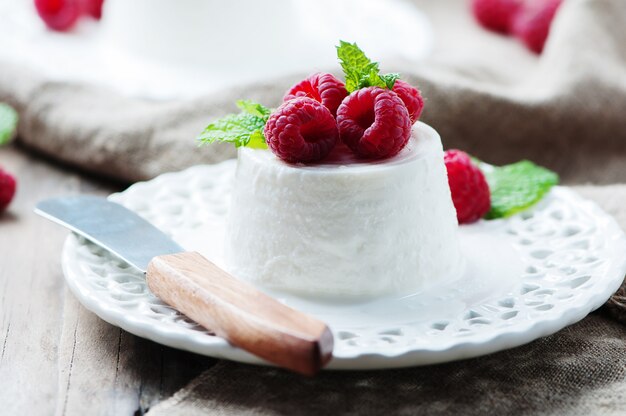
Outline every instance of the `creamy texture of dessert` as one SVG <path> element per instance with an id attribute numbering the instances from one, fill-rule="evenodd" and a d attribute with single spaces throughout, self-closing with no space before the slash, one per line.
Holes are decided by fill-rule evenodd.
<path id="1" fill-rule="evenodd" d="M 339 296 L 371 296 L 414 293 L 434 283 L 460 275 L 464 264 L 457 238 L 458 224 L 448 185 L 439 133 L 419 121 L 413 128 L 411 141 L 397 156 L 382 161 L 370 162 L 351 160 L 349 156 L 335 155 L 322 165 L 290 165 L 280 160 L 269 151 L 240 148 L 225 247 L 226 266 L 233 275 L 265 287 L 303 294 Z"/>

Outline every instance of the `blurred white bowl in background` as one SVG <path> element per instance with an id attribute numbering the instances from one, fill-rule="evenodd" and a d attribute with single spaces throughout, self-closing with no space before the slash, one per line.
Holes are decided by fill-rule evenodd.
<path id="1" fill-rule="evenodd" d="M 160 0 L 106 0 L 102 22 L 95 22 L 85 19 L 70 33 L 55 33 L 47 30 L 37 17 L 30 0 L 0 0 L 0 37 L 7 41 L 0 49 L 0 59 L 17 62 L 39 70 L 52 79 L 64 81 L 85 82 L 113 88 L 127 95 L 157 99 L 193 97 L 231 86 L 270 79 L 297 72 L 309 73 L 319 70 L 338 70 L 334 47 L 340 39 L 357 42 L 373 59 L 381 61 L 398 57 L 411 61 L 419 60 L 429 54 L 433 41 L 430 23 L 416 7 L 403 0 Z"/>

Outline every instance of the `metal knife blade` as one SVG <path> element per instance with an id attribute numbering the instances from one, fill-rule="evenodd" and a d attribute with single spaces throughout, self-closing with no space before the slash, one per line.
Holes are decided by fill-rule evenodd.
<path id="1" fill-rule="evenodd" d="M 72 196 L 45 200 L 36 205 L 35 212 L 40 215 L 69 229 L 111 252 L 141 271 L 145 273 L 149 263 L 155 256 L 180 253 L 186 251 L 168 236 L 140 216 L 119 204 L 110 201 L 104 198 L 92 196 Z"/>
<path id="2" fill-rule="evenodd" d="M 261 292 L 246 282 L 240 281 L 195 252 L 186 252 L 166 235 L 144 219 L 119 204 L 94 196 L 74 196 L 43 201 L 36 206 L 35 212 L 70 229 L 115 254 L 136 268 L 146 273 L 146 282 L 150 291 L 166 303 L 240 348 L 276 364 L 303 374 L 314 375 L 332 358 L 333 336 L 329 328 L 322 322 L 287 306 Z"/>

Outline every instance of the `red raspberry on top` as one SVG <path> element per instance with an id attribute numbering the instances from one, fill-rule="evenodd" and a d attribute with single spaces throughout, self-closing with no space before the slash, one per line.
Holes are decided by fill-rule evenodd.
<path id="1" fill-rule="evenodd" d="M 444 159 L 448 174 L 448 178 L 452 199 L 457 212 L 457 216 L 459 224 L 471 223 L 476 221 L 485 216 L 491 207 L 490 190 L 484 175 L 480 169 L 474 164 L 466 153 L 458 150 L 449 150 L 445 152 Z"/>
<path id="2" fill-rule="evenodd" d="M 529 49 L 536 53 L 542 53 L 546 41 L 550 31 L 551 24 L 563 0 L 540 0 L 542 1 L 533 0 L 526 5 L 516 18 L 513 25 L 513 32 Z"/>
<path id="3" fill-rule="evenodd" d="M 395 92 L 377 87 L 367 87 L 354 92 L 345 99 L 339 107 L 337 113 L 337 122 L 341 140 L 355 153 L 359 156 L 373 159 L 390 157 L 396 155 L 407 143 L 410 138 L 412 124 L 406 106 Z"/>
<path id="4" fill-rule="evenodd" d="M 424 101 L 419 90 L 406 82 L 401 80 L 396 80 L 393 90 L 404 103 L 407 108 L 411 122 L 414 123 L 418 120 L 422 112 L 424 105 Z"/>
<path id="5" fill-rule="evenodd" d="M 514 19 L 522 6 L 523 0 L 472 0 L 472 11 L 478 22 L 486 28 L 501 33 L 510 33 Z"/>
<path id="6" fill-rule="evenodd" d="M 68 30 L 74 26 L 81 14 L 81 6 L 77 0 L 35 0 L 34 2 L 37 12 L 48 28 L 58 31 L 64 31 Z"/>
<path id="7" fill-rule="evenodd" d="M 315 73 L 291 88 L 284 97 L 283 101 L 287 101 L 297 97 L 306 97 L 311 98 L 321 103 L 327 107 L 334 117 L 336 115 L 337 109 L 343 100 L 348 94 L 343 82 L 342 82 L 331 74 L 325 73 Z"/>
<path id="8" fill-rule="evenodd" d="M 12 200 L 15 194 L 16 188 L 16 182 L 13 176 L 8 173 L 0 168 L 0 212 L 6 209 Z"/>
<path id="9" fill-rule="evenodd" d="M 336 121 L 328 109 L 318 101 L 305 97 L 298 97 L 284 103 L 271 114 L 264 129 L 266 141 L 271 151 L 280 158 L 291 163 L 319 161 L 328 155 L 338 141 L 338 133 Z"/>

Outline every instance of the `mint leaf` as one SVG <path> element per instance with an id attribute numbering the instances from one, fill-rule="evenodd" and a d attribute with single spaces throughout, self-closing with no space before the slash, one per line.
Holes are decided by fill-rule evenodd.
<path id="1" fill-rule="evenodd" d="M 477 163 L 485 175 L 491 191 L 491 209 L 486 216 L 487 219 L 492 219 L 508 217 L 530 207 L 542 199 L 552 187 L 558 183 L 559 179 L 558 174 L 525 160 L 513 164 L 497 167 L 481 162 Z"/>
<path id="2" fill-rule="evenodd" d="M 370 68 L 369 72 L 361 77 L 358 84 L 356 89 L 367 88 L 365 87 L 375 86 L 383 88 L 386 88 L 386 85 L 379 75 L 379 68 Z"/>
<path id="3" fill-rule="evenodd" d="M 372 73 L 377 74 L 379 73 L 378 63 L 372 62 L 356 44 L 352 44 L 340 40 L 340 44 L 337 48 L 337 55 L 345 75 L 346 81 L 346 90 L 350 93 L 360 88 L 361 83 Z"/>
<path id="4" fill-rule="evenodd" d="M 251 133 L 249 142 L 246 146 L 251 148 L 258 149 L 267 149 L 268 147 L 265 138 L 261 129 L 258 129 Z"/>
<path id="5" fill-rule="evenodd" d="M 249 114 L 263 119 L 267 121 L 271 113 L 271 109 L 264 106 L 262 104 L 256 103 L 250 100 L 239 100 L 236 104 L 241 110 Z"/>
<path id="6" fill-rule="evenodd" d="M 400 74 L 396 73 L 388 73 L 390 74 L 381 75 L 380 77 L 383 81 L 388 89 L 392 90 L 394 86 L 396 81 L 400 78 Z"/>
<path id="7" fill-rule="evenodd" d="M 394 74 L 380 75 L 379 63 L 371 61 L 357 45 L 356 42 L 352 44 L 341 40 L 340 44 L 337 48 L 337 55 L 345 75 L 346 81 L 346 90 L 350 93 L 358 89 L 373 86 L 392 89 L 395 82 L 399 77 L 399 74 Z"/>
<path id="8" fill-rule="evenodd" d="M 0 103 L 0 145 L 3 145 L 7 143 L 12 139 L 15 134 L 16 129 L 18 120 L 18 116 L 16 111 L 13 108 L 6 104 Z"/>
<path id="9" fill-rule="evenodd" d="M 201 143 L 206 144 L 218 141 L 232 143 L 237 147 L 246 146 L 259 149 L 266 149 L 267 147 L 263 133 L 263 129 L 272 110 L 257 103 L 242 100 L 237 102 L 237 106 L 243 111 L 238 114 L 231 114 L 208 125 L 200 135 L 198 139 Z"/>

